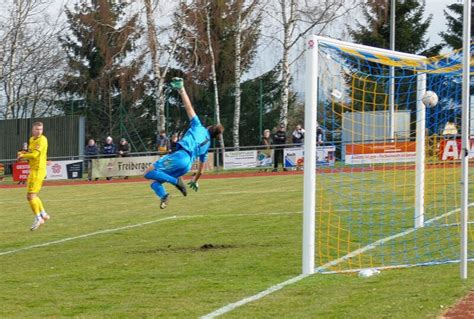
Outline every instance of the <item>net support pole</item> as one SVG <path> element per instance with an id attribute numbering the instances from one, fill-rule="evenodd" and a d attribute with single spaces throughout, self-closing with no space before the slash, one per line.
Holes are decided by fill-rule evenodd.
<path id="1" fill-rule="evenodd" d="M 424 223 L 424 198 L 425 164 L 425 142 L 426 112 L 426 108 L 422 101 L 423 96 L 426 91 L 426 74 L 422 73 L 417 76 L 417 93 L 416 124 L 416 167 L 415 190 L 415 203 L 414 226 L 416 228 L 423 227 Z"/>
<path id="2" fill-rule="evenodd" d="M 389 130 L 390 138 L 393 143 L 395 136 L 395 68 L 392 66 L 390 66 L 389 71 L 389 122 L 390 120 L 389 126 Z M 395 22 L 396 18 L 395 14 L 396 8 L 396 0 L 391 0 L 391 6 L 390 11 L 391 15 L 390 22 L 390 50 L 395 51 Z"/>
<path id="3" fill-rule="evenodd" d="M 315 236 L 316 174 L 316 138 L 317 116 L 317 92 L 318 88 L 317 84 L 318 72 L 318 40 L 314 35 L 307 38 L 306 67 L 306 74 L 305 79 L 306 83 L 305 92 L 305 131 L 306 129 L 304 144 L 304 187 L 303 210 L 303 232 L 302 255 L 302 273 L 308 275 L 314 273 L 315 253 Z"/>
<path id="4" fill-rule="evenodd" d="M 469 184 L 468 171 L 468 164 L 470 146 L 469 131 L 469 120 L 470 116 L 469 112 L 470 88 L 470 62 L 471 18 L 471 0 L 464 0 L 463 17 L 463 63 L 462 86 L 462 126 L 461 130 L 462 136 L 462 148 L 461 157 L 462 165 L 461 182 L 462 186 L 461 193 L 461 202 L 460 221 L 461 225 L 460 246 L 461 250 L 460 255 L 460 275 L 462 279 L 467 279 L 468 240 L 468 188 Z"/>

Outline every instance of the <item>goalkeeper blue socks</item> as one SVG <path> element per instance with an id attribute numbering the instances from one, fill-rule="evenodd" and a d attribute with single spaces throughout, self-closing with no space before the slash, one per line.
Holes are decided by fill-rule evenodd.
<path id="1" fill-rule="evenodd" d="M 153 190 L 157 196 L 161 199 L 167 194 L 165 190 L 165 189 L 162 184 L 156 181 L 150 185 Z"/>

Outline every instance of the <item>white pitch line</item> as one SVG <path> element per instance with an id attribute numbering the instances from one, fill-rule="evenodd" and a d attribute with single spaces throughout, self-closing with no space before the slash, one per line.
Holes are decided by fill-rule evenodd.
<path id="1" fill-rule="evenodd" d="M 257 216 L 267 215 L 266 216 L 282 215 L 301 214 L 301 212 L 276 212 L 274 213 L 265 213 L 243 214 L 234 214 L 204 215 L 194 215 L 172 216 L 155 220 L 144 222 L 139 224 L 129 225 L 112 229 L 108 229 L 71 237 L 49 242 L 24 247 L 7 251 L 0 252 L 0 256 L 16 253 L 22 251 L 59 244 L 70 241 L 107 233 L 139 227 L 168 220 L 173 219 L 199 218 L 208 217 L 234 217 Z"/>
<path id="2" fill-rule="evenodd" d="M 177 218 L 176 216 L 168 217 L 146 222 L 138 224 L 130 225 L 125 226 L 112 229 L 108 229 L 90 233 L 58 240 L 44 243 L 11 250 L 2 252 L 0 252 L 0 256 L 17 253 L 18 252 L 32 249 L 36 248 L 49 246 L 66 242 L 74 240 L 79 239 L 90 237 L 96 235 L 102 234 L 109 233 L 122 230 L 134 228 L 143 226 L 168 220 Z"/>
<path id="3" fill-rule="evenodd" d="M 315 269 L 315 272 L 319 272 L 324 270 L 332 266 L 334 266 L 346 260 L 366 252 L 366 251 L 371 250 L 387 242 L 397 238 L 405 236 L 419 229 L 414 227 L 406 230 L 400 233 L 390 236 L 384 238 L 374 242 L 366 246 L 356 250 L 340 258 L 327 263 Z M 425 222 L 424 225 L 427 226 L 441 219 L 460 211 L 460 207 L 456 209 L 452 210 L 441 215 L 433 218 Z M 470 207 L 474 205 L 474 203 L 471 203 L 467 206 Z"/>
<path id="4" fill-rule="evenodd" d="M 199 318 L 202 319 L 211 319 L 231 311 L 241 306 L 251 302 L 256 301 L 291 284 L 295 283 L 309 276 L 310 275 L 300 275 L 291 279 L 273 286 L 255 295 L 243 299 L 234 303 L 229 304 Z M 411 228 L 400 233 L 384 238 L 357 250 L 340 258 L 316 268 L 314 275 L 328 267 L 336 265 L 348 259 L 372 249 L 373 249 L 388 241 L 407 235 L 418 229 L 416 228 Z M 439 220 L 461 210 L 458 208 L 441 215 L 433 218 L 425 222 L 425 226 Z M 468 207 L 474 206 L 474 203 L 470 203 Z"/>
<path id="5" fill-rule="evenodd" d="M 309 275 L 299 275 L 288 280 L 273 286 L 257 294 L 243 299 L 237 302 L 229 304 L 210 313 L 204 316 L 200 317 L 200 319 L 211 319 L 231 311 L 245 304 L 255 301 L 264 297 L 287 286 L 297 282 L 307 277 Z"/>

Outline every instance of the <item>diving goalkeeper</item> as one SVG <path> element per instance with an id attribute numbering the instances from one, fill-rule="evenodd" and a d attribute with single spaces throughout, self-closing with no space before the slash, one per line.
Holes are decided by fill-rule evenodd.
<path id="1" fill-rule="evenodd" d="M 47 220 L 51 217 L 46 213 L 41 200 L 38 195 L 46 175 L 47 156 L 48 144 L 47 138 L 43 134 L 43 123 L 39 122 L 34 122 L 32 126 L 32 136 L 29 140 L 28 149 L 27 153 L 19 153 L 17 159 L 17 160 L 24 159 L 28 160 L 30 168 L 30 172 L 27 181 L 27 199 L 32 210 L 35 215 L 35 218 L 31 227 L 30 230 L 35 230 L 43 224 Z"/>
<path id="2" fill-rule="evenodd" d="M 195 159 L 199 158 L 199 164 L 197 173 L 188 184 L 190 188 L 196 191 L 199 189 L 198 181 L 203 171 L 205 162 L 207 161 L 208 153 L 212 138 L 217 138 L 224 132 L 224 127 L 220 124 L 216 124 L 205 128 L 201 123 L 192 105 L 184 87 L 183 79 L 174 77 L 171 83 L 171 87 L 178 92 L 181 97 L 185 110 L 190 121 L 190 126 L 184 136 L 178 142 L 176 151 L 163 157 L 147 169 L 143 177 L 152 180 L 151 187 L 155 193 L 160 199 L 160 209 L 166 208 L 170 200 L 170 196 L 164 188 L 163 183 L 167 182 L 173 185 L 185 196 L 187 195 L 186 187 L 181 177 L 189 171 Z"/>

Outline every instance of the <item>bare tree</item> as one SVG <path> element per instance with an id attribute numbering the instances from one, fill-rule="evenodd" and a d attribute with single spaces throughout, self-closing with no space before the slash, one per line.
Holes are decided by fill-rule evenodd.
<path id="1" fill-rule="evenodd" d="M 261 18 L 262 10 L 256 10 L 259 0 L 253 0 L 246 4 L 247 1 L 243 0 L 236 0 L 232 3 L 233 11 L 235 16 L 234 37 L 234 43 L 235 47 L 234 51 L 235 59 L 234 72 L 235 70 L 234 81 L 234 96 L 235 100 L 233 126 L 233 141 L 234 147 L 238 148 L 240 143 L 239 140 L 240 115 L 241 107 L 241 83 L 242 73 L 241 69 L 242 59 L 242 47 L 245 43 L 245 40 L 250 38 L 254 40 L 258 37 Z"/>
<path id="2" fill-rule="evenodd" d="M 54 86 L 63 66 L 63 55 L 59 49 L 57 37 L 61 27 L 57 20 L 52 19 L 45 13 L 52 1 L 38 0 L 19 0 L 10 2 L 4 5 L 8 6 L 8 14 L 0 18 L 0 37 L 1 41 L 0 48 L 0 117 L 7 119 L 12 118 L 38 117 L 55 111 L 54 106 L 56 95 Z"/>
<path id="3" fill-rule="evenodd" d="M 268 6 L 266 13 L 279 27 L 278 37 L 271 37 L 280 43 L 282 48 L 281 62 L 282 68 L 282 74 L 281 78 L 282 84 L 281 112 L 279 121 L 286 126 L 288 122 L 288 108 L 290 93 L 291 66 L 302 54 L 298 55 L 291 61 L 292 51 L 305 35 L 311 32 L 318 34 L 324 33 L 325 29 L 341 17 L 346 15 L 358 6 L 360 1 L 354 0 L 314 0 L 310 1 L 296 0 L 275 0 L 271 6 Z"/>
<path id="4" fill-rule="evenodd" d="M 160 6 L 160 0 L 144 0 L 144 2 L 146 13 L 146 21 L 148 33 L 147 41 L 152 61 L 152 69 L 157 86 L 156 90 L 157 94 L 156 104 L 157 126 L 157 132 L 164 131 L 166 126 L 165 109 L 165 98 L 164 87 L 166 76 L 169 70 L 172 59 L 182 34 L 184 24 L 180 14 L 177 14 L 178 19 L 176 19 L 177 26 L 164 27 L 162 31 L 171 35 L 167 44 L 159 40 L 164 38 L 162 37 L 158 37 L 157 28 L 154 20 L 157 13 L 157 10 Z M 172 30 L 178 30 L 173 33 Z"/>
<path id="5" fill-rule="evenodd" d="M 216 121 L 219 125 L 221 123 L 220 114 L 219 96 L 219 92 L 217 83 L 216 64 L 216 60 L 215 58 L 211 34 L 211 27 L 209 7 L 209 3 L 208 3 L 205 10 L 206 18 L 206 32 L 207 44 L 209 52 L 211 59 L 210 64 L 211 62 L 211 76 L 214 93 L 214 99 L 215 113 Z M 225 146 L 224 143 L 224 139 L 221 133 L 220 138 L 221 147 L 223 150 Z"/>

